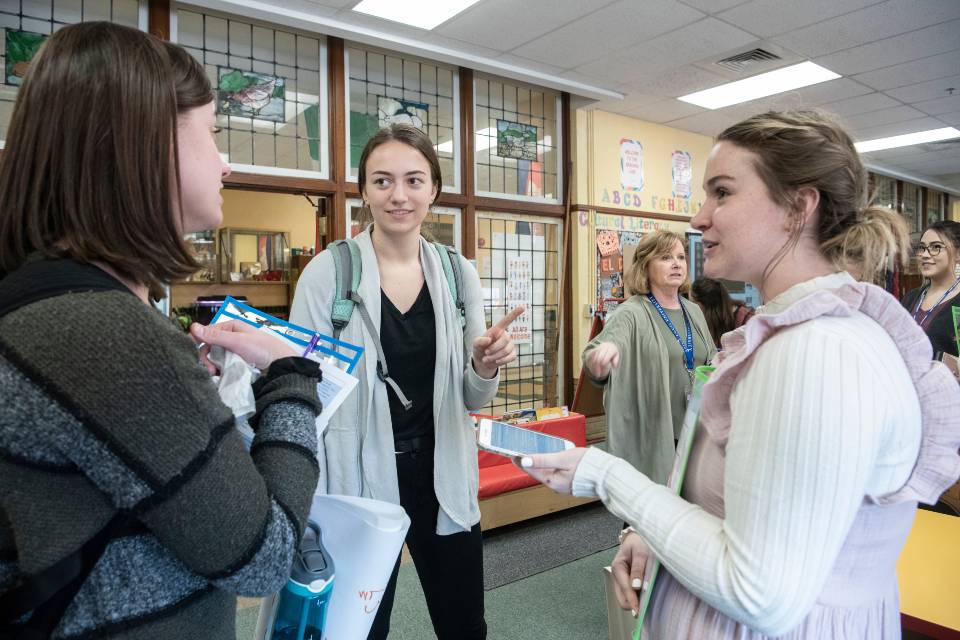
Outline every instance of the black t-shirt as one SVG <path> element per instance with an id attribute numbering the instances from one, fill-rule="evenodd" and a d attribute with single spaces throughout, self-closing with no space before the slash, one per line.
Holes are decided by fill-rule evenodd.
<path id="1" fill-rule="evenodd" d="M 387 386 L 390 411 L 395 441 L 434 435 L 433 398 L 436 351 L 436 328 L 431 296 L 425 282 L 419 294 L 409 310 L 404 315 L 400 312 L 386 294 L 381 291 L 381 321 L 380 338 L 389 373 L 412 404 L 410 410 L 405 410 L 391 387 Z"/>
<path id="2" fill-rule="evenodd" d="M 954 329 L 952 314 L 952 307 L 960 307 L 960 296 L 956 296 L 942 304 L 932 315 L 925 329 L 933 348 L 934 353 L 943 352 L 957 356 L 958 352 Z M 907 293 L 902 300 L 903 305 L 912 315 L 915 309 L 923 288 L 918 288 Z M 927 311 L 921 311 L 916 314 L 918 321 L 923 319 Z"/>

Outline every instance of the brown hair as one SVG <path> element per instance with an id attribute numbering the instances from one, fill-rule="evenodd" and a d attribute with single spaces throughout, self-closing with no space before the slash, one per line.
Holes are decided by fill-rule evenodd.
<path id="1" fill-rule="evenodd" d="M 754 116 L 730 127 L 720 134 L 717 141 L 728 141 L 755 154 L 755 169 L 765 185 L 772 200 L 793 214 L 797 212 L 796 193 L 799 188 L 812 187 L 819 191 L 818 221 L 815 236 L 822 254 L 839 268 L 851 270 L 867 281 L 888 265 L 891 258 L 908 259 L 909 239 L 904 220 L 892 210 L 868 205 L 867 173 L 849 135 L 826 114 L 815 110 L 798 110 L 789 112 L 768 112 Z M 765 275 L 798 243 L 804 230 L 804 221 L 798 217 L 790 239 L 766 268 Z"/>
<path id="2" fill-rule="evenodd" d="M 650 293 L 648 274 L 649 263 L 655 258 L 671 252 L 678 241 L 686 252 L 684 237 L 678 233 L 666 230 L 658 230 L 644 235 L 637 247 L 633 257 L 632 264 L 625 268 L 624 281 L 625 288 L 629 295 Z M 688 286 L 686 281 L 681 287 L 681 292 L 685 291 Z"/>
<path id="3" fill-rule="evenodd" d="M 90 22 L 63 27 L 47 40 L 31 64 L 18 93 L 0 166 L 0 275 L 16 270 L 33 251 L 52 257 L 69 257 L 82 262 L 101 261 L 128 279 L 147 286 L 154 297 L 162 295 L 162 285 L 195 272 L 199 266 L 182 237 L 182 225 L 174 221 L 174 194 L 180 193 L 177 147 L 177 113 L 210 103 L 214 96 L 203 68 L 184 50 L 138 30 L 104 22 Z"/>
<path id="4" fill-rule="evenodd" d="M 430 205 L 436 201 L 442 190 L 442 172 L 437 154 L 432 141 L 423 131 L 411 125 L 394 123 L 378 130 L 370 139 L 365 146 L 360 156 L 358 172 L 358 187 L 362 195 L 366 180 L 366 163 L 371 153 L 379 146 L 391 141 L 401 142 L 419 151 L 424 157 L 430 167 L 431 179 L 432 183 L 436 188 L 436 195 Z M 372 215 L 365 201 L 360 213 L 360 224 L 362 230 L 372 219 Z"/>
<path id="5" fill-rule="evenodd" d="M 736 322 L 733 312 L 733 302 L 728 292 L 721 281 L 703 276 L 699 276 L 691 285 L 691 297 L 702 309 L 714 343 L 719 346 L 721 336 L 735 328 Z"/>

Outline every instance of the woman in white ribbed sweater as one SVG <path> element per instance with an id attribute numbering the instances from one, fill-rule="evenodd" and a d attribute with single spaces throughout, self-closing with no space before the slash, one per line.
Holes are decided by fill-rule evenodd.
<path id="1" fill-rule="evenodd" d="M 636 611 L 644 566 L 651 553 L 663 563 L 644 626 L 651 639 L 697 638 L 890 639 L 901 637 L 895 563 L 911 525 L 918 500 L 931 504 L 960 474 L 960 390 L 943 365 L 932 361 L 930 342 L 891 295 L 872 285 L 858 283 L 846 270 L 869 277 L 895 254 L 908 255 L 904 223 L 892 211 L 867 206 L 867 175 L 848 134 L 817 111 L 760 114 L 723 131 L 708 158 L 705 177 L 706 202 L 691 224 L 703 232 L 705 271 L 709 276 L 748 281 L 759 287 L 767 303 L 749 324 L 725 336 L 715 372 L 703 389 L 700 417 L 681 497 L 654 483 L 621 460 L 593 448 L 523 459 L 529 473 L 558 491 L 600 497 L 611 511 L 632 524 L 613 563 L 621 605 Z"/>

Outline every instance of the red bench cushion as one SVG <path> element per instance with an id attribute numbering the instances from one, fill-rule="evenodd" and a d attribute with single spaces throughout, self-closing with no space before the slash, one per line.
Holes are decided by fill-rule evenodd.
<path id="1" fill-rule="evenodd" d="M 480 500 L 514 490 L 537 485 L 537 481 L 511 463 L 506 459 L 508 463 L 481 469 L 478 496 Z"/>
<path id="2" fill-rule="evenodd" d="M 509 458 L 480 450 L 478 454 L 478 463 L 480 468 L 478 497 L 482 499 L 510 491 L 535 485 L 537 482 L 513 464 Z M 528 423 L 521 426 L 569 440 L 579 447 L 585 446 L 585 417 L 579 414 L 572 414 L 568 417 Z"/>

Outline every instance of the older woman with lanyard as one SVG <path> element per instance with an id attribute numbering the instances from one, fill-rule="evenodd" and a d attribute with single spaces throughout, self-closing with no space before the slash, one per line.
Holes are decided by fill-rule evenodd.
<path id="1" fill-rule="evenodd" d="M 928 226 L 915 250 L 921 273 L 927 282 L 924 286 L 909 292 L 904 296 L 902 303 L 929 337 L 935 353 L 947 353 L 958 356 L 958 348 L 953 319 L 952 307 L 960 307 L 960 223 L 953 221 L 940 221 Z"/>
<path id="2" fill-rule="evenodd" d="M 592 382 L 605 387 L 604 406 L 608 421 L 608 448 L 613 454 L 623 458 L 657 482 L 664 483 L 671 469 L 675 448 L 692 385 L 693 368 L 708 363 L 716 351 L 700 307 L 679 296 L 680 289 L 687 284 L 687 266 L 683 237 L 671 231 L 657 231 L 643 236 L 625 276 L 625 285 L 633 295 L 610 315 L 603 330 L 586 347 L 583 353 L 584 372 Z"/>

